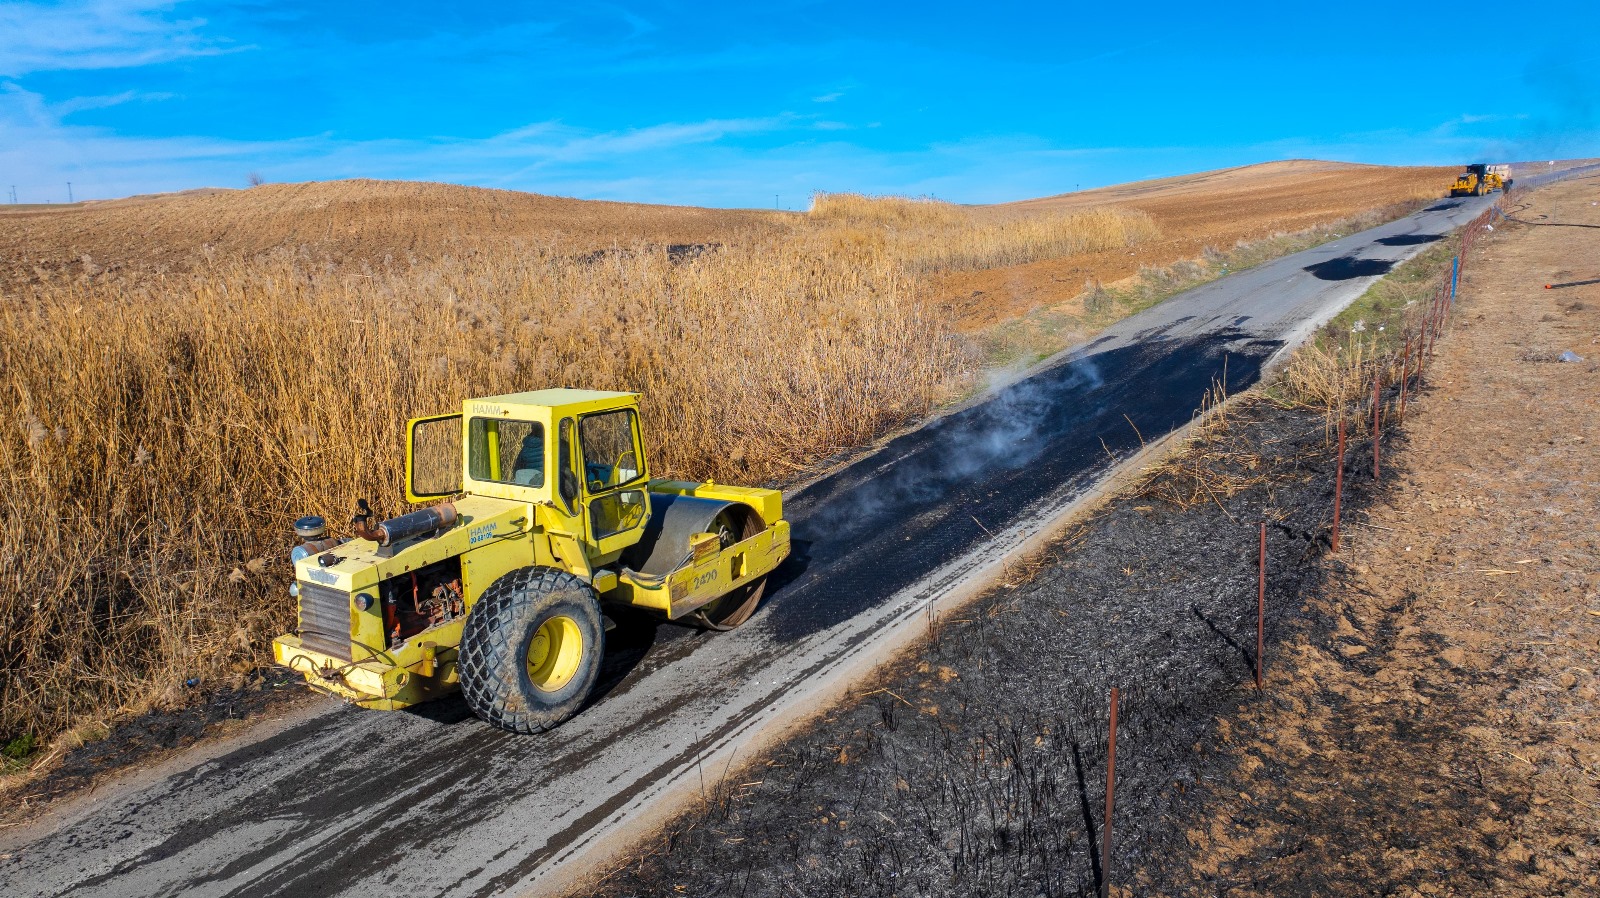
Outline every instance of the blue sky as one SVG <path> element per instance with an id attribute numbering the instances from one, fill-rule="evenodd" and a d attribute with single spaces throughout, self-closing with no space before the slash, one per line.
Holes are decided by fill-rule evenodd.
<path id="1" fill-rule="evenodd" d="M 1478 160 L 1600 156 L 1600 56 L 1591 3 L 1541 3 L 1503 27 L 1479 12 L 1512 6 L 1390 2 L 1317 5 L 918 3 L 823 2 L 558 4 L 219 2 L 100 2 L 0 3 L 0 188 L 26 202 L 64 201 L 69 180 L 78 199 L 213 186 L 243 187 L 252 172 L 271 182 L 366 177 L 434 180 L 590 198 L 724 206 L 802 207 L 815 189 L 932 195 L 964 202 L 992 202 L 1273 159 L 1308 157 L 1391 164 L 1454 164 Z"/>

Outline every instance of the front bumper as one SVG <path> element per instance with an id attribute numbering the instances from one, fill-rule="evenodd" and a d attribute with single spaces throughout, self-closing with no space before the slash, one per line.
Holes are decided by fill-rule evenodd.
<path id="1" fill-rule="evenodd" d="M 276 661 L 303 675 L 311 687 L 362 707 L 377 710 L 396 710 L 405 708 L 454 692 L 458 684 L 454 648 L 442 648 L 436 650 L 431 677 L 423 673 L 429 665 L 422 663 L 402 667 L 375 660 L 347 662 L 304 646 L 298 636 L 284 635 L 274 640 L 273 648 Z"/>

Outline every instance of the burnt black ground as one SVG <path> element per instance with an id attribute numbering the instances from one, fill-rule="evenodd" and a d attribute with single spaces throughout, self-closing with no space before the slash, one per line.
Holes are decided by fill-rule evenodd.
<path id="1" fill-rule="evenodd" d="M 156 708 L 120 722 L 103 738 L 91 741 L 67 752 L 49 774 L 14 791 L 6 808 L 0 810 L 0 819 L 40 802 L 90 786 L 107 775 L 145 763 L 162 754 L 194 744 L 215 733 L 227 722 L 260 718 L 287 706 L 307 700 L 302 678 L 281 667 L 268 667 L 253 672 L 243 685 L 212 687 L 201 683 L 194 688 L 204 691 L 203 699 L 176 709 Z"/>
<path id="2" fill-rule="evenodd" d="M 1099 819 L 1103 812 L 1109 687 L 1122 691 L 1113 880 L 1122 882 L 1136 868 L 1151 877 L 1137 891 L 1182 892 L 1191 887 L 1184 827 L 1194 823 L 1206 782 L 1225 779 L 1236 760 L 1213 736 L 1215 723 L 1243 703 L 1271 699 L 1254 691 L 1257 521 L 1269 520 L 1267 622 L 1269 683 L 1273 643 L 1296 630 L 1328 630 L 1333 624 L 1308 613 L 1303 601 L 1322 586 L 1334 466 L 1321 415 L 1251 399 L 1228 413 L 1229 426 L 1217 432 L 1206 477 L 1226 476 L 1245 489 L 1181 508 L 1156 496 L 1195 492 L 1187 474 L 1170 472 L 1115 502 L 1036 557 L 1024 583 L 995 588 L 952 619 L 931 626 L 928 637 L 814 726 L 741 772 L 707 771 L 707 801 L 677 820 L 652 852 L 610 875 L 603 890 L 609 896 L 656 895 L 1089 895 L 1098 889 Z M 1372 488 L 1369 442 L 1348 448 L 1346 507 L 1355 512 Z"/>

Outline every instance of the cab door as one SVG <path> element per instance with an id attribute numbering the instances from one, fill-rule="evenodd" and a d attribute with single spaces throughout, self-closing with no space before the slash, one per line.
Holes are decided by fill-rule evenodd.
<path id="1" fill-rule="evenodd" d="M 409 420 L 407 427 L 406 460 L 406 497 L 410 503 L 419 503 L 460 493 L 463 488 L 463 416 L 458 413 L 425 417 Z"/>
<path id="2" fill-rule="evenodd" d="M 568 519 L 567 531 L 581 542 L 588 543 L 590 539 L 587 527 L 588 516 L 583 493 L 583 477 L 579 457 L 576 418 L 564 416 L 557 425 L 554 480 L 558 511 Z"/>
<path id="3" fill-rule="evenodd" d="M 589 537 L 598 557 L 619 552 L 639 540 L 649 516 L 648 470 L 645 462 L 636 408 L 625 408 L 582 415 L 577 424 L 583 503 Z"/>

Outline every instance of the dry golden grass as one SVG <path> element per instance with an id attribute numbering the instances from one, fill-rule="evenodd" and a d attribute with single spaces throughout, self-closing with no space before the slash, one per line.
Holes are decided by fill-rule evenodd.
<path id="1" fill-rule="evenodd" d="M 931 199 L 839 193 L 817 193 L 807 219 L 833 226 L 823 230 L 840 246 L 858 245 L 893 257 L 914 270 L 924 272 L 968 271 L 1013 266 L 1045 259 L 1131 246 L 1155 238 L 1158 229 L 1147 214 L 1107 206 L 1075 211 L 1048 209 L 1031 211 L 1012 209 L 996 212 L 994 207 L 968 207 Z"/>
<path id="2" fill-rule="evenodd" d="M 14 411 L 0 437 L 0 538 L 0 743 L 24 733 L 46 738 L 152 705 L 178 704 L 207 687 L 237 680 L 270 659 L 269 640 L 294 624 L 285 554 L 291 520 L 308 512 L 343 521 L 357 497 L 371 498 L 380 514 L 401 511 L 402 426 L 408 417 L 458 408 L 462 398 L 555 385 L 641 391 L 655 474 L 747 482 L 779 481 L 926 412 L 963 382 L 967 355 L 926 297 L 925 271 L 942 264 L 996 264 L 1073 242 L 1135 239 L 1141 222 L 1119 231 L 1120 213 L 1050 217 L 1042 239 L 1015 222 L 999 230 L 964 213 L 897 226 L 793 216 L 779 226 L 724 232 L 724 242 L 677 258 L 653 241 L 591 253 L 560 239 L 456 241 L 428 256 L 384 264 L 299 246 L 253 255 L 210 251 L 173 265 L 171 255 L 107 270 L 97 265 L 27 272 L 0 290 L 0 388 Z"/>

